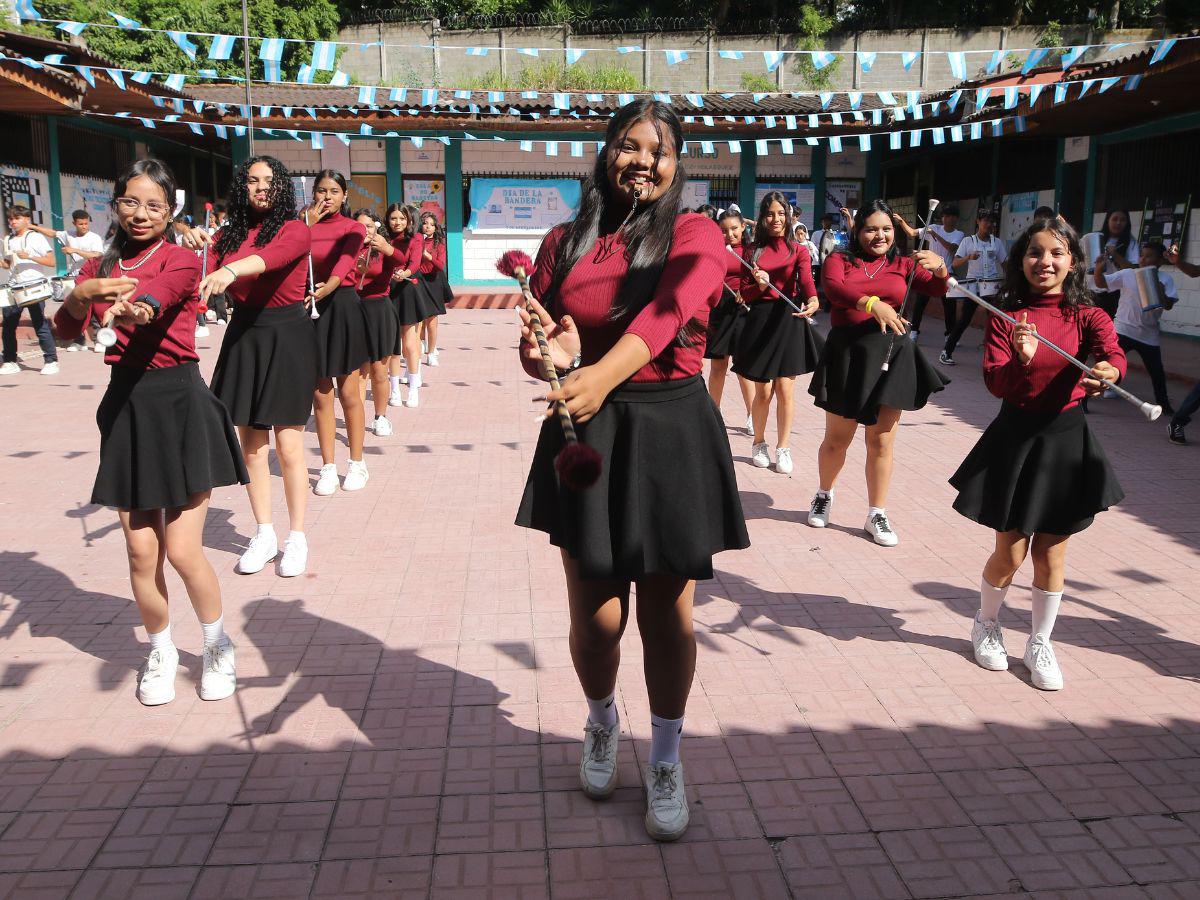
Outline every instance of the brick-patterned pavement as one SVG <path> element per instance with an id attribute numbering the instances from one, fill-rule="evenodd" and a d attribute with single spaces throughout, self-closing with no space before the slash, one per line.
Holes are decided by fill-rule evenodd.
<path id="1" fill-rule="evenodd" d="M 793 477 L 750 468 L 746 436 L 730 431 L 754 547 L 717 558 L 718 578 L 698 588 L 699 666 L 684 741 L 693 826 L 679 845 L 655 846 L 643 832 L 637 767 L 647 754 L 648 713 L 635 623 L 625 641 L 619 700 L 625 725 L 620 788 L 608 803 L 591 803 L 575 787 L 584 706 L 569 661 L 561 566 L 543 537 L 511 526 L 536 435 L 534 387 L 514 364 L 514 314 L 500 309 L 453 310 L 443 326 L 443 367 L 428 370 L 420 410 L 393 410 L 394 436 L 367 440 L 371 482 L 362 493 L 310 499 L 310 574 L 295 580 L 232 573 L 252 522 L 242 489 L 217 490 L 205 539 L 225 592 L 227 626 L 237 644 L 240 684 L 235 700 L 206 704 L 195 696 L 200 632 L 174 574 L 175 632 L 185 667 L 174 704 L 146 710 L 134 698 L 134 671 L 145 651 L 114 513 L 86 504 L 98 454 L 93 412 L 107 376 L 96 354 L 63 354 L 60 377 L 26 373 L 0 383 L 0 897 L 332 897 L 692 897 L 1195 896 L 1200 875 L 1200 612 L 1194 581 L 1200 574 L 1200 450 L 1175 447 L 1120 400 L 1095 403 L 1092 419 L 1130 498 L 1070 545 L 1068 596 L 1054 637 L 1068 686 L 1056 695 L 1033 690 L 1019 661 L 1028 622 L 1030 569 L 1020 572 L 1005 617 L 1013 670 L 989 674 L 971 662 L 968 630 L 990 534 L 953 514 L 947 478 L 997 406 L 982 388 L 974 349 L 961 351 L 951 388 L 902 421 L 891 510 L 902 545 L 876 548 L 858 530 L 865 513 L 861 444 L 854 447 L 828 530 L 804 526 L 822 420 L 803 394 L 797 412 Z M 724 403 L 731 424 L 744 421 L 735 389 Z M 215 327 L 202 355 L 210 367 L 222 332 Z M 310 470 L 320 465 L 310 433 Z"/>

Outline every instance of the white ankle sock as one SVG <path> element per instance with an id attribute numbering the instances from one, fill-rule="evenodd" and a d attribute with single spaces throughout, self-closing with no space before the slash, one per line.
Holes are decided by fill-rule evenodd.
<path id="1" fill-rule="evenodd" d="M 201 622 L 201 626 L 203 635 L 203 645 L 206 647 L 212 647 L 217 645 L 224 636 L 223 621 L 223 615 L 213 622 L 208 624 Z"/>
<path id="2" fill-rule="evenodd" d="M 296 541 L 302 544 L 306 545 L 306 537 L 304 532 L 293 530 L 289 532 L 287 540 L 292 541 Z"/>
<path id="3" fill-rule="evenodd" d="M 263 536 L 274 533 L 273 523 L 266 523 L 257 525 L 257 534 Z"/>
<path id="4" fill-rule="evenodd" d="M 398 390 L 400 384 L 400 380 L 401 376 L 389 376 L 390 391 L 394 392 Z"/>
<path id="5" fill-rule="evenodd" d="M 882 515 L 886 516 L 886 508 L 874 507 L 869 507 L 868 516 L 870 519 L 876 515 Z"/>
<path id="6" fill-rule="evenodd" d="M 591 723 L 610 727 L 618 721 L 617 709 L 615 705 L 615 694 L 611 694 L 607 697 L 597 700 L 585 697 L 589 712 L 588 718 Z"/>
<path id="7" fill-rule="evenodd" d="M 999 612 L 1003 605 L 1009 586 L 1002 588 L 993 587 L 985 578 L 981 578 L 980 587 L 980 608 L 979 617 L 981 621 L 990 622 L 997 621 Z"/>
<path id="8" fill-rule="evenodd" d="M 421 375 L 418 367 L 417 372 L 411 372 L 408 376 L 408 385 L 410 389 L 415 388 L 419 388 L 421 385 Z"/>
<path id="9" fill-rule="evenodd" d="M 679 749 L 684 718 L 668 719 L 651 714 L 652 732 L 652 744 L 650 754 L 650 761 L 651 765 L 662 762 L 674 764 L 679 762 Z"/>
<path id="10" fill-rule="evenodd" d="M 1063 592 L 1050 592 L 1042 590 L 1034 586 L 1032 590 L 1032 613 L 1031 638 L 1040 635 L 1049 641 L 1059 610 Z"/>
<path id="11" fill-rule="evenodd" d="M 816 496 L 823 496 L 831 500 L 832 500 L 833 496 L 833 490 L 826 491 L 818 488 L 816 492 Z"/>
<path id="12" fill-rule="evenodd" d="M 173 646 L 171 626 L 169 621 L 167 625 L 162 631 L 155 633 L 148 633 L 151 650 L 160 649 L 165 649 Z"/>

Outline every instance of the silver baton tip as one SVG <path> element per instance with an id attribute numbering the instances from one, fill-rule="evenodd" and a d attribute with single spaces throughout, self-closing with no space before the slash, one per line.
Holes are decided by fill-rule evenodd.
<path id="1" fill-rule="evenodd" d="M 1153 422 L 1159 419 L 1162 413 L 1162 407 L 1158 405 L 1149 402 L 1145 402 L 1140 407 L 1142 412 L 1149 421 Z"/>
<path id="2" fill-rule="evenodd" d="M 958 286 L 958 282 L 956 278 L 952 276 L 947 277 L 947 285 L 952 288 Z"/>

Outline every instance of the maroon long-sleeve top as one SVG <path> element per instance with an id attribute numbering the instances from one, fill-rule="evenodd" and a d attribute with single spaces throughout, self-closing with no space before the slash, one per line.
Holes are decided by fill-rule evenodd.
<path id="1" fill-rule="evenodd" d="M 740 260 L 748 258 L 749 249 L 744 245 L 731 246 L 727 245 L 725 252 L 726 270 L 724 282 L 735 294 L 741 290 L 743 274 L 748 272 Z"/>
<path id="2" fill-rule="evenodd" d="M 314 277 L 317 284 L 328 282 L 333 277 L 339 278 L 341 285 L 353 285 L 353 272 L 358 254 L 364 243 L 366 233 L 363 224 L 354 219 L 335 213 L 311 225 L 311 249 Z"/>
<path id="3" fill-rule="evenodd" d="M 160 313 L 144 326 L 113 325 L 118 341 L 105 351 L 106 364 L 141 370 L 167 368 L 199 360 L 195 348 L 196 317 L 199 301 L 197 291 L 201 268 L 196 253 L 166 242 L 153 251 L 154 244 L 127 245 L 120 256 L 126 266 L 136 265 L 141 258 L 147 261 L 131 271 L 123 271 L 116 265 L 108 277 L 130 277 L 139 280 L 134 297 L 150 295 L 161 305 Z M 82 334 L 86 321 L 73 318 L 65 304 L 55 313 L 54 322 L 59 337 L 68 342 Z M 85 260 L 76 281 L 77 286 L 97 277 L 101 257 Z M 94 303 L 90 309 L 102 320 L 112 303 Z"/>
<path id="4" fill-rule="evenodd" d="M 948 281 L 917 265 L 912 258 L 898 255 L 889 261 L 885 256 L 868 262 L 839 252 L 828 255 L 821 269 L 822 284 L 831 306 L 831 326 L 857 325 L 874 319 L 873 315 L 857 309 L 858 300 L 864 296 L 876 296 L 898 311 L 904 299 L 908 275 L 916 268 L 913 284 L 915 290 L 930 296 L 945 296 Z"/>
<path id="5" fill-rule="evenodd" d="M 433 238 L 417 235 L 422 239 L 420 260 L 421 258 L 420 272 L 425 275 L 431 275 L 436 271 L 445 271 L 447 266 L 447 254 L 445 242 L 434 243 Z M 432 259 L 427 259 L 422 255 L 426 249 L 430 252 Z"/>
<path id="6" fill-rule="evenodd" d="M 745 258 L 767 272 L 772 285 L 800 306 L 811 297 L 816 297 L 817 291 L 812 273 L 811 261 L 807 248 L 796 242 L 789 248 L 783 238 L 770 238 L 762 248 L 753 247 L 746 251 Z M 760 288 L 751 271 L 742 267 L 741 296 L 745 302 L 781 301 L 776 293 L 768 288 Z"/>
<path id="7" fill-rule="evenodd" d="M 215 244 L 223 231 L 218 231 L 209 250 L 208 273 L 213 272 L 217 267 L 254 255 L 260 256 L 266 265 L 266 270 L 258 275 L 238 277 L 225 292 L 235 305 L 250 308 L 275 308 L 303 302 L 307 291 L 307 258 L 311 243 L 310 229 L 297 219 L 285 222 L 270 241 L 260 248 L 253 245 L 261 230 L 261 223 L 254 225 L 241 245 L 223 259 L 216 259 Z"/>
<path id="8" fill-rule="evenodd" d="M 393 239 L 393 244 L 400 259 L 397 269 L 406 270 L 410 273 L 410 280 L 415 280 L 416 274 L 420 271 L 423 258 L 424 241 L 421 235 L 414 235 L 410 237 L 401 236 Z"/>
<path id="9" fill-rule="evenodd" d="M 372 299 L 386 297 L 390 290 L 392 274 L 400 267 L 403 257 L 393 244 L 393 253 L 389 256 L 369 245 L 360 250 L 359 257 L 368 263 L 364 272 L 356 264 L 353 284 L 357 287 L 360 296 L 364 299 Z"/>
<path id="10" fill-rule="evenodd" d="M 1062 412 L 1077 405 L 1086 393 L 1082 384 L 1083 372 L 1046 347 L 1039 344 L 1028 366 L 1022 363 L 1013 345 L 1014 325 L 992 314 L 986 328 L 983 370 L 985 383 L 990 392 L 1010 404 L 1032 412 Z M 1119 345 L 1113 322 L 1103 310 L 1097 307 L 1078 307 L 1065 314 L 1059 306 L 1062 294 L 1034 295 L 1031 302 L 1012 313 L 1019 321 L 1025 313 L 1038 333 L 1077 358 L 1108 362 L 1116 368 L 1123 380 L 1127 369 L 1126 355 Z"/>
<path id="11" fill-rule="evenodd" d="M 660 382 L 691 377 L 701 373 L 705 346 L 704 334 L 710 312 L 720 298 L 727 269 L 725 243 L 721 231 L 712 220 L 697 214 L 686 214 L 676 218 L 673 242 L 650 302 L 634 316 L 612 320 L 612 307 L 621 305 L 621 288 L 630 267 L 620 233 L 601 236 L 568 273 L 548 311 L 557 319 L 570 314 L 579 330 L 582 348 L 582 365 L 591 365 L 599 361 L 626 333 L 639 336 L 650 350 L 651 361 L 631 377 L 631 382 Z M 541 244 L 529 286 L 540 301 L 551 284 L 555 258 L 566 226 L 552 228 Z M 692 346 L 682 347 L 674 342 L 681 328 L 692 320 L 698 321 L 700 334 L 692 340 Z M 529 374 L 540 375 L 537 363 L 521 357 Z"/>

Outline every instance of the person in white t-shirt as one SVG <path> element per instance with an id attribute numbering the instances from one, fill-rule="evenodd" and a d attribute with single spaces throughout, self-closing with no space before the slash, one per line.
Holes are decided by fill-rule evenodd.
<path id="1" fill-rule="evenodd" d="M 1005 243 L 994 234 L 996 222 L 995 216 L 988 210 L 981 210 L 976 216 L 976 233 L 965 237 L 959 244 L 951 264 L 956 268 L 965 265 L 967 270 L 964 280 L 973 291 L 980 291 L 979 281 L 997 281 L 1003 277 L 1007 250 Z M 963 305 L 954 328 L 951 329 L 939 358 L 940 364 L 948 366 L 956 365 L 953 356 L 954 350 L 972 321 L 978 304 L 964 297 L 961 301 Z"/>
<path id="2" fill-rule="evenodd" d="M 1119 295 L 1114 323 L 1120 345 L 1127 355 L 1132 351 L 1138 352 L 1152 381 L 1156 401 L 1169 416 L 1174 413 L 1168 398 L 1166 376 L 1162 360 L 1160 320 L 1164 311 L 1171 308 L 1178 299 L 1177 289 L 1171 276 L 1159 270 L 1158 279 L 1163 288 L 1165 302 L 1163 308 L 1147 311 L 1142 309 L 1135 268 L 1123 268 L 1110 272 L 1105 272 L 1107 256 L 1103 254 L 1094 261 L 1093 282 L 1099 290 L 1118 291 Z M 1161 243 L 1149 242 L 1141 246 L 1138 267 L 1161 267 L 1165 262 L 1165 249 Z"/>
<path id="3" fill-rule="evenodd" d="M 90 230 L 91 220 L 89 213 L 81 208 L 72 213 L 72 229 L 59 231 L 43 226 L 31 224 L 31 229 L 49 238 L 55 239 L 62 247 L 67 262 L 67 275 L 59 281 L 60 290 L 55 297 L 65 297 L 74 289 L 75 279 L 83 265 L 89 259 L 102 256 L 105 248 L 105 242 L 101 236 Z M 77 351 L 87 347 L 85 336 L 89 330 L 85 328 L 78 338 L 65 348 L 69 351 Z M 94 344 L 94 348 L 99 352 L 104 352 L 102 345 Z"/>
<path id="4" fill-rule="evenodd" d="M 0 268 L 8 272 L 7 287 L 23 285 L 40 278 L 50 278 L 54 273 L 55 262 L 53 250 L 46 237 L 31 229 L 32 214 L 30 208 L 20 205 L 12 205 L 7 212 L 8 234 L 4 240 L 4 254 L 0 262 Z M 41 373 L 45 375 L 58 374 L 57 350 L 45 311 L 44 301 L 26 307 L 4 306 L 1 329 L 3 362 L 0 366 L 0 375 L 14 375 L 19 373 L 16 332 L 23 310 L 28 311 L 44 357 Z"/>
<path id="5" fill-rule="evenodd" d="M 942 257 L 949 272 L 957 247 L 965 235 L 957 228 L 960 212 L 956 204 L 948 203 L 940 207 L 941 224 L 931 224 L 927 231 L 928 247 Z M 917 293 L 914 299 L 913 314 L 909 331 L 910 340 L 917 341 L 925 309 L 930 298 L 924 294 Z M 957 311 L 956 300 L 943 296 L 944 334 L 948 336 L 955 327 Z M 913 241 L 919 236 L 919 230 L 911 226 L 898 214 L 893 214 L 894 223 Z"/>

